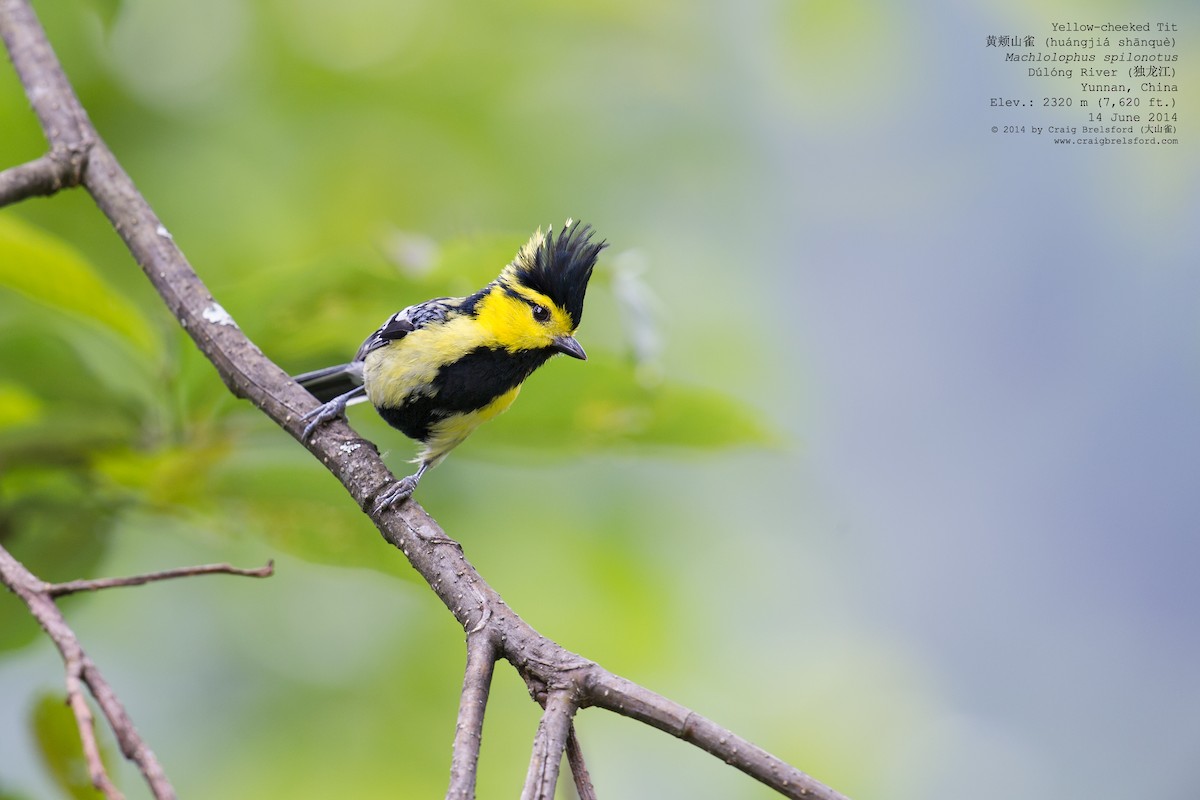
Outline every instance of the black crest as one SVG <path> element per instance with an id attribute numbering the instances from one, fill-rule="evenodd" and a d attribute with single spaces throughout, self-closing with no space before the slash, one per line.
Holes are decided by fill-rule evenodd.
<path id="1" fill-rule="evenodd" d="M 569 219 L 561 232 L 556 238 L 553 229 L 544 234 L 539 229 L 521 249 L 512 263 L 501 273 L 500 280 L 514 282 L 544 294 L 567 313 L 576 327 L 581 321 L 586 290 L 599 252 L 608 245 L 605 241 L 593 242 L 591 225 L 573 224 Z"/>

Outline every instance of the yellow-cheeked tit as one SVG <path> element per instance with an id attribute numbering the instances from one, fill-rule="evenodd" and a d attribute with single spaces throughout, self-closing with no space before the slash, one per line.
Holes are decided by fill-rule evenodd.
<path id="1" fill-rule="evenodd" d="M 592 227 L 567 221 L 561 234 L 538 230 L 494 280 L 470 296 L 437 298 L 405 308 L 388 318 L 362 345 L 352 362 L 296 376 L 296 380 L 324 404 L 306 415 L 306 439 L 324 422 L 344 416 L 347 404 L 368 399 L 386 422 L 424 446 L 415 460 L 419 470 L 395 483 L 377 499 L 376 511 L 410 497 L 424 473 L 437 464 L 480 425 L 508 409 L 531 373 L 558 352 L 585 361 L 586 353 L 573 335 L 581 320 L 586 290 L 598 255 L 607 243 L 592 241 Z"/>

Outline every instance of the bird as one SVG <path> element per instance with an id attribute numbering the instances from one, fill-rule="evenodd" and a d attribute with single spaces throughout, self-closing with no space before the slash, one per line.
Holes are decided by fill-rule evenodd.
<path id="1" fill-rule="evenodd" d="M 540 227 L 493 280 L 469 296 L 434 298 L 397 311 L 363 342 L 352 362 L 294 376 L 295 380 L 322 403 L 301 418 L 307 423 L 301 439 L 306 442 L 322 424 L 344 417 L 347 405 L 367 399 L 386 422 L 423 446 L 415 459 L 418 471 L 393 483 L 376 499 L 376 514 L 411 497 L 425 472 L 438 464 L 479 426 L 510 408 L 526 379 L 550 358 L 559 354 L 586 361 L 586 353 L 574 335 L 582 319 L 586 291 L 597 259 L 607 242 L 594 240 L 592 226 L 568 220 L 557 237 L 552 227 L 543 233 Z"/>

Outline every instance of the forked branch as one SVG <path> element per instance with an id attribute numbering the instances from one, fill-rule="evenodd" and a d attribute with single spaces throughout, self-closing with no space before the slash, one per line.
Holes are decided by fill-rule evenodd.
<path id="1" fill-rule="evenodd" d="M 105 770 L 95 736 L 92 712 L 83 691 L 85 687 L 91 693 L 114 733 L 122 752 L 142 773 L 154 797 L 163 800 L 176 797 L 175 793 L 156 757 L 138 733 L 118 697 L 96 666 L 87 655 L 54 601 L 55 597 L 77 590 L 93 590 L 146 583 L 153 580 L 219 572 L 232 574 L 262 576 L 269 574 L 269 567 L 257 570 L 241 570 L 223 565 L 210 565 L 126 578 L 76 582 L 77 586 L 46 583 L 32 573 L 7 550 L 0 545 L 0 581 L 22 601 L 60 651 L 66 672 L 67 702 L 76 719 L 85 758 L 93 785 L 110 800 L 122 797 Z"/>

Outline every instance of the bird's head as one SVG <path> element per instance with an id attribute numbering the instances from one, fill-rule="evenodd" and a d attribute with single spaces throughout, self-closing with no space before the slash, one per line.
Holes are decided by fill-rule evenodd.
<path id="1" fill-rule="evenodd" d="M 501 345 L 511 351 L 550 349 L 580 359 L 587 359 L 584 350 L 573 337 L 582 317 L 585 294 L 599 252 L 606 246 L 605 242 L 592 243 L 592 227 L 572 223 L 569 219 L 557 238 L 552 229 L 543 234 L 540 228 L 519 251 L 513 261 L 505 267 L 477 311 L 479 322 L 492 331 Z"/>

